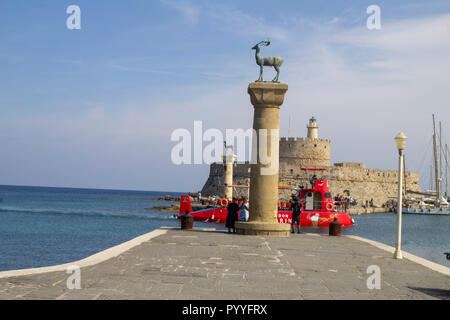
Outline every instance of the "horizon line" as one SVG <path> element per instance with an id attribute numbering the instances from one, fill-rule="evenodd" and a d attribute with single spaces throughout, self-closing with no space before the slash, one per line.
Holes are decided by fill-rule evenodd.
<path id="1" fill-rule="evenodd" d="M 82 187 L 72 187 L 50 186 L 46 186 L 28 185 L 0 184 L 0 187 L 18 187 L 39 188 L 50 188 L 67 189 L 71 189 L 92 190 L 113 191 L 125 191 L 146 192 L 154 192 L 165 193 L 163 192 L 172 193 L 188 193 L 190 192 L 180 191 L 174 191 L 160 190 L 162 191 L 154 190 L 148 190 L 126 189 L 122 189 L 104 188 Z"/>

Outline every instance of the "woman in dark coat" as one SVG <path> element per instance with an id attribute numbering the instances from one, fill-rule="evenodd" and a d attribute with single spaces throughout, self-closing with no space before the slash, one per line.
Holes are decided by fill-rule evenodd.
<path id="1" fill-rule="evenodd" d="M 235 227 L 235 221 L 239 220 L 238 219 L 238 215 L 239 207 L 235 202 L 236 202 L 236 198 L 233 198 L 232 202 L 229 203 L 227 207 L 228 214 L 227 212 L 226 226 L 228 229 L 228 233 L 231 233 L 231 229 L 233 229 L 233 233 L 235 233 L 236 232 Z"/>

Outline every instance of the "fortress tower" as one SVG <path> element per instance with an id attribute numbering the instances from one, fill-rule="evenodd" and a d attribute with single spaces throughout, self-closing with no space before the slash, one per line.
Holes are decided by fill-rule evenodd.
<path id="1" fill-rule="evenodd" d="M 283 176 L 295 176 L 298 174 L 301 167 L 318 167 L 325 168 L 330 166 L 330 140 L 318 138 L 318 126 L 315 118 L 311 117 L 307 126 L 307 138 L 289 138 L 282 137 L 280 140 L 280 174 Z"/>

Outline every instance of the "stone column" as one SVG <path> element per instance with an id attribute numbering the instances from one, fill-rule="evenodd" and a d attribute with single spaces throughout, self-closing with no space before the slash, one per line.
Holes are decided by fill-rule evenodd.
<path id="1" fill-rule="evenodd" d="M 229 186 L 233 185 L 233 166 L 236 155 L 227 153 L 223 155 L 224 169 L 223 191 L 223 195 L 227 197 L 231 200 L 233 196 L 233 188 Z"/>
<path id="2" fill-rule="evenodd" d="M 241 234 L 248 235 L 255 235 L 285 237 L 289 236 L 290 226 L 289 224 L 278 223 L 277 217 L 278 199 L 279 153 L 279 109 L 283 102 L 285 93 L 289 87 L 285 84 L 268 82 L 254 82 L 249 85 L 248 90 L 254 110 L 254 115 L 253 126 L 254 132 L 252 156 L 249 205 L 249 222 L 236 222 L 236 231 Z M 260 135 L 261 129 L 265 129 L 267 133 L 267 137 L 266 141 L 260 139 Z M 267 155 L 272 162 L 265 161 L 261 157 L 260 149 L 263 148 L 262 156 Z M 274 135 L 274 146 L 271 142 L 273 134 Z M 273 133 L 271 129 L 277 129 Z M 267 147 L 267 152 L 263 149 Z"/>

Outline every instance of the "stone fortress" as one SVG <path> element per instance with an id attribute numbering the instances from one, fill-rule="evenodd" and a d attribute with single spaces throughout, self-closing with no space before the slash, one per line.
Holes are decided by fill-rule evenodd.
<path id="1" fill-rule="evenodd" d="M 307 138 L 281 137 L 279 147 L 279 185 L 287 185 L 293 189 L 305 182 L 309 182 L 313 171 L 304 171 L 299 168 L 325 168 L 325 171 L 314 171 L 319 179 L 324 176 L 329 182 L 329 186 L 333 196 L 339 195 L 350 196 L 358 200 L 358 205 L 363 201 L 373 199 L 374 204 L 383 204 L 388 200 L 396 199 L 398 190 L 398 170 L 367 169 L 363 163 L 346 162 L 330 164 L 330 139 L 318 139 L 318 125 L 316 120 L 313 116 L 307 125 Z M 209 176 L 201 191 L 202 195 L 222 197 L 230 191 L 225 185 L 230 183 L 231 177 L 226 178 L 226 168 L 230 171 L 230 164 L 226 165 L 225 160 L 224 163 L 211 163 Z M 248 161 L 244 163 L 236 161 L 233 165 L 232 181 L 233 185 L 249 185 L 251 165 Z M 418 173 L 405 171 L 405 184 L 404 189 L 420 192 L 419 179 Z M 248 197 L 249 188 L 234 187 L 232 191 L 235 196 L 239 197 L 244 196 Z M 279 189 L 279 198 L 288 201 L 294 190 L 290 189 Z"/>

